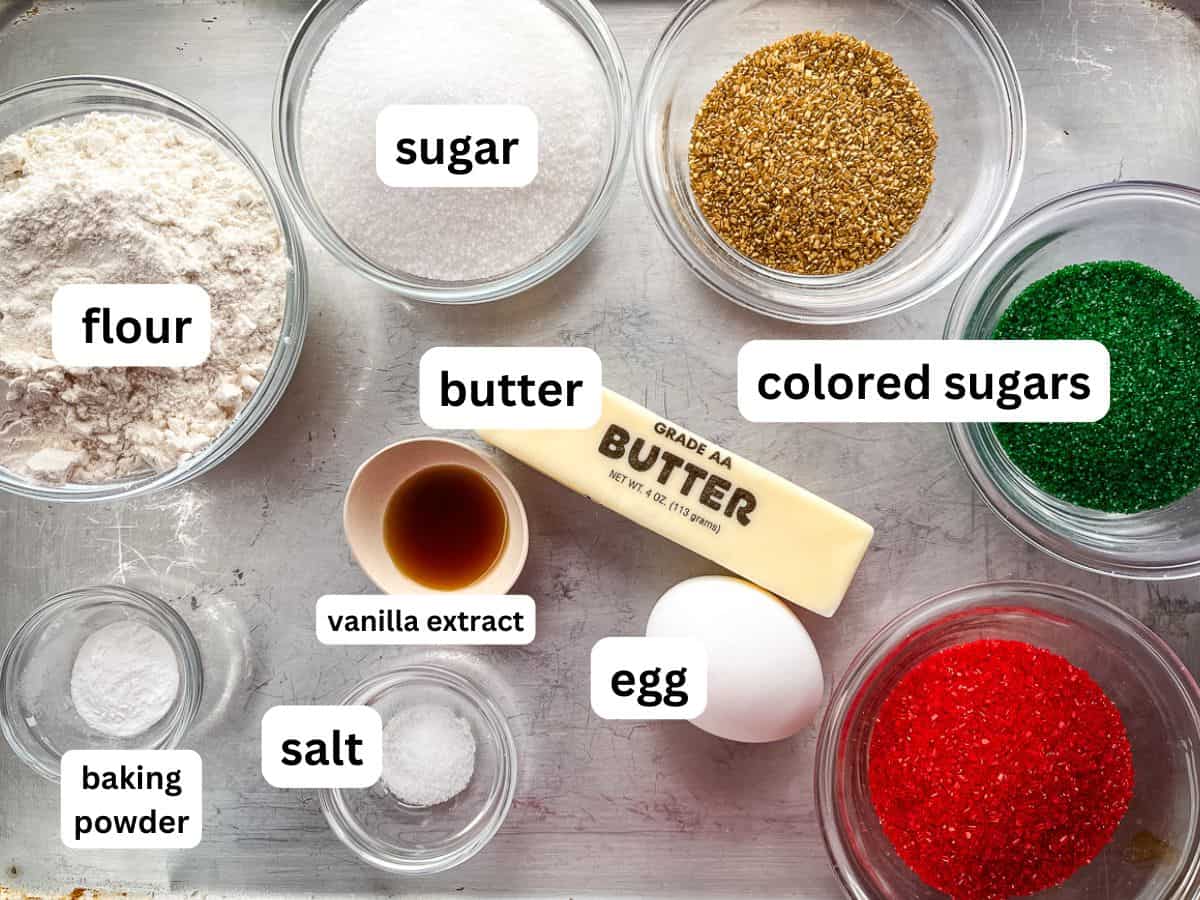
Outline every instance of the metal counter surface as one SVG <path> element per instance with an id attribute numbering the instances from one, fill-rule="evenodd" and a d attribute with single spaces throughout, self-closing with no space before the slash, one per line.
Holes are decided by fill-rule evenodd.
<path id="1" fill-rule="evenodd" d="M 878 536 L 840 612 L 832 621 L 804 615 L 833 682 L 865 639 L 900 610 L 931 594 L 985 578 L 1026 577 L 1073 585 L 1111 598 L 1163 634 L 1194 671 L 1200 669 L 1200 584 L 1120 582 L 1079 572 L 1022 543 L 978 499 L 939 426 L 758 426 L 741 420 L 735 405 L 735 354 L 746 339 L 776 337 L 938 337 L 950 299 L 947 293 L 911 311 L 866 325 L 824 330 L 781 324 L 743 310 L 702 287 L 660 236 L 629 169 L 615 210 L 592 246 L 567 271 L 526 295 L 488 306 L 448 309 L 399 301 L 338 265 L 310 240 L 312 317 L 298 372 L 274 415 L 233 460 L 179 490 L 119 505 L 56 506 L 0 497 L 0 640 L 6 640 L 38 602 L 62 589 L 109 580 L 135 582 L 170 599 L 199 634 L 215 682 L 189 744 L 205 757 L 205 840 L 194 852 L 67 852 L 58 841 L 57 793 L 0 744 L 0 884 L 21 891 L 85 888 L 204 895 L 399 893 L 408 896 L 840 896 L 815 820 L 811 779 L 815 728 L 787 742 L 758 746 L 724 743 L 684 723 L 607 723 L 590 714 L 588 651 L 603 636 L 642 633 L 649 607 L 668 586 L 716 567 L 561 488 L 510 459 L 496 455 L 527 501 L 533 553 L 518 587 L 538 600 L 538 639 L 528 648 L 457 652 L 323 647 L 313 637 L 313 603 L 319 594 L 370 591 L 342 540 L 340 507 L 349 478 L 361 460 L 390 441 L 426 432 L 416 413 L 416 362 L 424 348 L 444 344 L 585 344 L 600 353 L 611 386 L 875 523 Z M 391 878 L 362 865 L 330 834 L 312 791 L 273 790 L 259 776 L 259 719 L 275 703 L 333 703 L 365 675 L 417 658 L 443 658 L 489 682 L 505 705 L 521 751 L 518 796 L 504 828 L 487 850 L 456 871 L 414 883 Z M 1066 189 L 1122 177 L 1200 183 L 1200 2 L 1178 8 L 1135 0 L 984 0 L 1018 64 L 1029 108 L 1028 161 L 1014 216 Z M 57 73 L 104 72 L 152 81 L 206 105 L 238 132 L 271 168 L 270 107 L 275 73 L 306 2 L 198 0 L 40 2 L 34 14 L 27 1 L 0 5 L 0 90 Z M 636 76 L 676 3 L 616 0 L 602 5 Z"/>

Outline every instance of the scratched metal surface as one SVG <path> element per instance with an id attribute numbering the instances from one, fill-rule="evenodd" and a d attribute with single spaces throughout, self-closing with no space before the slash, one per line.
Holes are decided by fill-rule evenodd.
<path id="1" fill-rule="evenodd" d="M 700 287 L 657 233 L 630 172 L 615 211 L 595 243 L 568 271 L 528 295 L 490 306 L 452 310 L 397 302 L 311 246 L 313 317 L 298 374 L 271 420 L 234 460 L 180 490 L 135 502 L 71 508 L 0 498 L 0 640 L 6 640 L 39 600 L 65 588 L 112 579 L 139 583 L 170 598 L 200 633 L 214 685 L 191 743 L 206 764 L 206 837 L 197 851 L 138 854 L 65 852 L 57 837 L 57 793 L 0 745 L 0 882 L 16 890 L 94 888 L 179 894 L 384 893 L 447 895 L 786 896 L 827 899 L 838 895 L 815 824 L 811 780 L 814 732 L 771 746 L 742 746 L 714 739 L 685 724 L 608 724 L 589 714 L 588 649 L 603 635 L 640 633 L 653 599 L 680 578 L 713 571 L 709 563 L 502 459 L 528 504 L 533 552 L 519 587 L 539 602 L 539 638 L 531 648 L 466 653 L 324 648 L 313 639 L 312 608 L 317 595 L 369 590 L 341 539 L 340 506 L 346 481 L 360 461 L 387 442 L 423 432 L 416 413 L 416 359 L 437 344 L 582 344 L 600 352 L 609 384 L 874 522 L 879 534 L 842 610 L 832 622 L 806 616 L 832 681 L 869 634 L 915 600 L 974 580 L 1015 575 L 1071 584 L 1112 598 L 1163 634 L 1194 669 L 1200 668 L 1199 585 L 1123 583 L 1082 574 L 1027 547 L 982 506 L 953 458 L 942 428 L 931 426 L 756 427 L 739 420 L 734 401 L 735 352 L 747 339 L 815 334 L 753 316 Z M 383 876 L 358 863 L 329 832 L 311 793 L 273 790 L 260 779 L 257 736 L 261 714 L 278 702 L 334 702 L 361 677 L 416 656 L 438 656 L 488 679 L 503 697 L 522 752 L 519 789 L 508 823 L 486 851 L 456 871 L 414 885 Z M 1014 214 L 1066 189 L 1123 175 L 1200 183 L 1200 3 L 1182 10 L 1133 0 L 987 0 L 988 8 L 1018 62 L 1030 110 L 1028 166 Z M 32 16 L 24 3 L 0 5 L 0 90 L 43 76 L 92 71 L 134 76 L 183 93 L 213 110 L 270 160 L 269 111 L 274 74 L 305 3 L 225 0 L 44 2 Z M 629 0 L 603 6 L 636 74 L 676 4 Z M 831 333 L 859 337 L 938 337 L 949 299 L 945 295 L 901 316 Z"/>

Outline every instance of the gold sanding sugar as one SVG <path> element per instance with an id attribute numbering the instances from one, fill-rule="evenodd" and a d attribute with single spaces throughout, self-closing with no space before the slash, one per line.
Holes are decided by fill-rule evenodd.
<path id="1" fill-rule="evenodd" d="M 693 124 L 689 154 L 691 186 L 701 211 L 717 234 L 739 252 L 765 266 L 797 274 L 830 275 L 857 269 L 879 258 L 906 234 L 919 216 L 931 189 L 937 141 L 931 108 L 890 56 L 849 35 L 805 32 L 771 44 L 741 59 L 708 93 Z"/>

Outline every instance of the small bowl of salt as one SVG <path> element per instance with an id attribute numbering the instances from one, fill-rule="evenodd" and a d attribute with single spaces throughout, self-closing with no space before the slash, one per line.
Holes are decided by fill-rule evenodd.
<path id="1" fill-rule="evenodd" d="M 321 790 L 319 803 L 336 836 L 363 861 L 392 874 L 423 875 L 446 871 L 466 861 L 482 850 L 500 828 L 513 801 L 517 772 L 515 743 L 503 712 L 480 685 L 455 671 L 436 665 L 410 665 L 368 679 L 353 689 L 343 702 L 348 705 L 366 705 L 378 710 L 383 721 L 383 777 L 372 788 Z"/>
<path id="2" fill-rule="evenodd" d="M 199 647 L 187 624 L 171 606 L 154 595 L 123 586 L 108 585 L 71 590 L 52 597 L 35 610 L 9 641 L 0 664 L 0 729 L 18 757 L 46 779 L 58 781 L 62 754 L 73 749 L 166 750 L 178 746 L 198 712 L 203 691 L 203 672 Z"/>

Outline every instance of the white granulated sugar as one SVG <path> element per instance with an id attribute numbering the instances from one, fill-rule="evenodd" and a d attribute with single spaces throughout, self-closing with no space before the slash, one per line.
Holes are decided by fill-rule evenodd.
<path id="1" fill-rule="evenodd" d="M 72 703 L 80 717 L 94 730 L 113 737 L 132 737 L 143 733 L 163 718 L 175 700 L 179 689 L 179 671 L 176 656 L 168 641 L 156 630 L 143 623 L 131 620 L 112 623 L 90 635 L 79 650 L 73 666 L 70 687 Z"/>
<path id="2" fill-rule="evenodd" d="M 209 444 L 230 424 L 263 379 L 280 333 L 289 268 L 275 215 L 252 172 L 209 138 L 161 117 L 97 113 L 37 127 L 0 141 L 0 466 L 42 481 L 96 483 L 173 468 Z M 51 359 L 51 300 L 59 286 L 81 283 L 194 283 L 206 289 L 212 301 L 212 355 L 204 365 L 186 369 L 137 368 L 65 369 Z"/>
<path id="3" fill-rule="evenodd" d="M 609 112 L 601 66 L 581 34 L 538 0 L 365 0 L 330 37 L 314 69 L 301 110 L 301 160 L 310 189 L 326 218 L 346 241 L 385 269 L 435 280 L 456 281 L 490 278 L 521 267 L 557 244 L 577 221 L 598 189 L 608 148 Z M 525 188 L 393 188 L 383 185 L 375 170 L 375 120 L 380 111 L 391 104 L 511 104 L 531 107 L 539 120 L 539 174 Z"/>
<path id="4" fill-rule="evenodd" d="M 470 725 L 448 707 L 431 704 L 419 704 L 401 710 L 387 721 L 383 733 L 383 761 L 382 780 L 390 793 L 406 805 L 423 807 L 444 803 L 461 793 L 468 786 L 474 771 L 476 744 Z"/>

